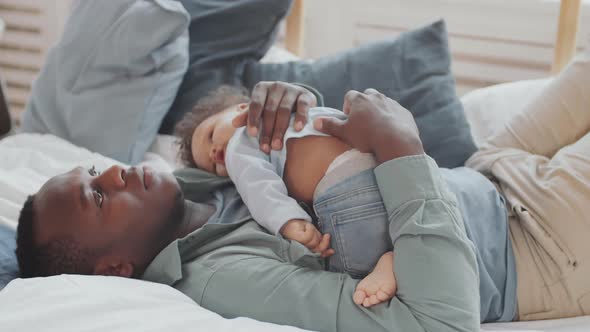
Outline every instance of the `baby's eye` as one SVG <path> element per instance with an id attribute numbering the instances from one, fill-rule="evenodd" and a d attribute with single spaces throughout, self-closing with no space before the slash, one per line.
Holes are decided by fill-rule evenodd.
<path id="1" fill-rule="evenodd" d="M 95 200 L 96 205 L 100 208 L 102 207 L 102 202 L 103 204 L 104 197 L 101 191 L 97 189 L 95 190 L 93 190 L 93 196 Z"/>

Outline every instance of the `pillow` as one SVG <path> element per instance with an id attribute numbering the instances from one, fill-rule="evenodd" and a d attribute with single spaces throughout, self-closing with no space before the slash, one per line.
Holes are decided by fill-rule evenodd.
<path id="1" fill-rule="evenodd" d="M 247 60 L 258 61 L 265 55 L 272 45 L 280 23 L 287 14 L 294 0 L 241 0 L 237 1 L 217 0 L 179 0 L 187 10 L 191 18 L 189 30 L 190 38 L 189 52 L 190 56 L 190 65 L 171 109 L 164 119 L 160 130 L 161 134 L 172 134 L 176 123 L 180 121 L 186 112 L 191 110 L 195 103 L 202 97 L 221 85 L 242 85 L 242 72 L 244 64 Z"/>
<path id="2" fill-rule="evenodd" d="M 138 163 L 156 136 L 161 121 L 173 101 L 188 64 L 188 15 L 180 3 L 172 0 L 121 0 L 117 1 L 88 0 L 76 2 L 60 40 L 49 52 L 45 63 L 38 77 L 33 84 L 31 96 L 22 119 L 23 131 L 54 134 L 75 144 L 126 163 Z"/>
<path id="3" fill-rule="evenodd" d="M 12 281 L 0 294 L 0 307 L 2 311 L 0 318 L 0 331 L 49 331 L 124 332 L 171 331 L 180 332 L 199 331 L 244 332 L 254 331 L 267 332 L 300 332 L 305 331 L 297 328 L 265 323 L 246 318 L 226 319 L 199 306 L 188 297 L 169 286 L 138 280 L 114 277 L 67 275 L 45 278 L 19 279 Z"/>
<path id="4" fill-rule="evenodd" d="M 396 100 L 414 114 L 426 152 L 434 158 L 440 166 L 449 168 L 462 166 L 467 158 L 476 150 L 462 106 L 455 92 L 455 83 L 450 68 L 450 57 L 445 23 L 440 21 L 419 29 L 402 34 L 399 38 L 370 44 L 339 54 L 322 58 L 316 61 L 299 61 L 277 64 L 264 64 L 259 61 L 270 45 L 279 20 L 284 16 L 291 4 L 291 0 L 246 0 L 237 2 L 194 0 L 183 0 L 192 18 L 190 50 L 191 63 L 173 107 L 167 115 L 161 129 L 162 133 L 171 133 L 175 124 L 202 97 L 221 84 L 242 85 L 250 89 L 258 82 L 276 80 L 303 83 L 319 90 L 324 96 L 326 106 L 341 109 L 345 92 L 351 89 L 362 91 L 368 88 L 375 88 Z M 236 19 L 246 12 L 251 15 L 248 20 Z M 212 31 L 210 36 L 202 31 Z"/>
<path id="5" fill-rule="evenodd" d="M 15 251 L 16 246 L 15 241 L 16 233 L 15 229 L 6 225 L 0 223 L 0 290 L 4 288 L 10 281 L 18 277 L 18 268 Z"/>
<path id="6" fill-rule="evenodd" d="M 243 75 L 244 85 L 251 89 L 258 81 L 279 80 L 304 83 L 316 88 L 323 94 L 326 106 L 341 109 L 345 93 L 351 89 L 362 91 L 368 88 L 374 88 L 397 101 L 414 115 L 426 153 L 433 157 L 441 167 L 451 168 L 462 166 L 467 158 L 477 151 L 460 101 L 456 94 L 454 78 L 451 72 L 451 58 L 448 45 L 446 26 L 443 20 L 402 34 L 397 38 L 372 43 L 338 54 L 321 58 L 313 62 L 292 62 L 284 64 L 261 64 L 252 60 L 246 64 Z"/>
<path id="7" fill-rule="evenodd" d="M 484 88 L 474 90 L 461 97 L 466 116 L 471 127 L 472 135 L 477 146 L 479 146 L 492 136 L 495 132 L 500 129 L 515 115 L 523 111 L 528 104 L 540 94 L 545 87 L 551 82 L 551 78 L 527 80 L 500 84 Z"/>

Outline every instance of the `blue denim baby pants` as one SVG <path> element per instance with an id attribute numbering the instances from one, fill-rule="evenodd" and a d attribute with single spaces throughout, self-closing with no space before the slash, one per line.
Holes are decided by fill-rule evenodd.
<path id="1" fill-rule="evenodd" d="M 336 253 L 327 260 L 327 267 L 329 271 L 346 273 L 355 278 L 362 278 L 372 271 L 378 260 L 385 252 L 392 250 L 391 241 L 389 237 L 387 215 L 374 174 L 373 169 L 369 169 L 348 178 L 329 188 L 314 200 L 314 211 L 317 217 L 318 229 L 323 233 L 331 234 L 331 246 Z"/>

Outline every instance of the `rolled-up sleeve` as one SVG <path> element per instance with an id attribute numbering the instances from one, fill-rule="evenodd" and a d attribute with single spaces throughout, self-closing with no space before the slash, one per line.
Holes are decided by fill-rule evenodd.
<path id="1" fill-rule="evenodd" d="M 397 295 L 391 301 L 369 308 L 356 305 L 351 298 L 358 281 L 345 274 L 334 273 L 291 264 L 283 258 L 267 256 L 257 256 L 226 264 L 219 268 L 208 282 L 204 297 L 198 303 L 227 317 L 245 316 L 264 321 L 295 326 L 315 331 L 397 331 L 401 332 L 424 331 L 440 332 L 445 331 L 479 331 L 479 304 L 478 273 L 474 248 L 466 236 L 464 226 L 454 196 L 448 191 L 435 162 L 429 157 L 424 155 L 397 159 L 383 164 L 374 170 L 389 217 L 391 238 L 394 243 L 394 268 L 398 286 Z"/>
<path id="2" fill-rule="evenodd" d="M 478 272 L 474 246 L 466 235 L 464 224 L 454 196 L 448 189 L 434 160 L 425 155 L 397 159 L 381 165 L 374 170 L 385 206 L 388 212 L 390 224 L 389 230 L 394 246 L 394 268 L 398 286 L 397 299 L 409 309 L 413 317 L 425 331 L 477 331 L 479 327 L 479 303 Z"/>

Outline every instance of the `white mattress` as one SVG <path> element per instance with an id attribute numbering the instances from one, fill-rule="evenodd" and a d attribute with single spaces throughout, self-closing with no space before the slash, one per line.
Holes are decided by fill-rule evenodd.
<path id="1" fill-rule="evenodd" d="M 86 332 L 159 332 L 164 331 L 183 332 L 206 331 L 233 332 L 301 332 L 301 329 L 259 322 L 248 318 L 224 319 L 218 315 L 199 306 L 186 296 L 172 288 L 165 285 L 123 278 L 66 275 L 41 279 L 23 279 L 14 281 L 0 293 L 0 331 L 63 332 L 67 331 Z"/>
<path id="2" fill-rule="evenodd" d="M 59 276 L 55 277 L 13 281 L 0 294 L 0 331 L 132 331 L 162 331 L 165 327 L 178 331 L 193 331 L 197 329 L 208 331 L 296 331 L 296 329 L 257 322 L 249 319 L 227 320 L 196 305 L 174 289 L 141 281 L 103 277 Z M 80 165 L 104 168 L 116 162 L 49 135 L 20 134 L 0 140 L 0 222 L 15 227 L 20 208 L 27 195 L 35 192 L 50 177 Z M 477 91 L 464 97 L 463 101 L 477 141 L 481 141 L 493 132 L 493 127 L 500 125 L 515 112 L 519 111 L 533 93 L 547 82 L 533 81 Z M 590 331 L 590 317 L 549 321 L 482 325 L 482 331 L 534 331 L 551 332 L 555 331 L 572 332 Z M 171 171 L 175 164 L 173 139 L 162 135 L 152 146 L 152 152 L 146 156 L 146 162 L 161 171 Z"/>

